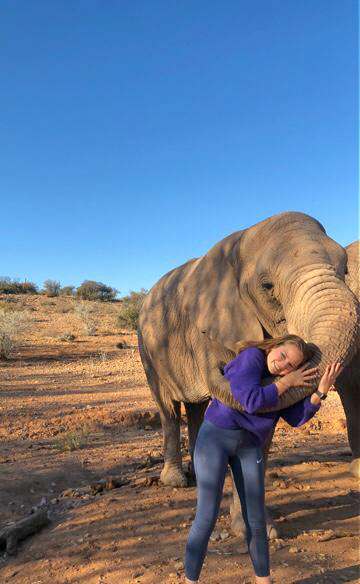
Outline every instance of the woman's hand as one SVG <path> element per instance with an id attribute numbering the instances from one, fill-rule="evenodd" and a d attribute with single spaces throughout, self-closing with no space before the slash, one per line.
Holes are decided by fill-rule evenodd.
<path id="1" fill-rule="evenodd" d="M 312 387 L 312 381 L 317 377 L 318 367 L 314 367 L 310 369 L 305 369 L 309 366 L 307 362 L 306 364 L 284 376 L 282 379 L 288 387 L 307 386 Z"/>
<path id="2" fill-rule="evenodd" d="M 299 386 L 312 387 L 312 381 L 317 377 L 318 367 L 314 367 L 310 369 L 305 369 L 309 366 L 307 362 L 306 364 L 282 377 L 282 378 L 276 381 L 277 386 L 279 391 L 279 396 L 291 387 L 301 387 Z"/>
<path id="3" fill-rule="evenodd" d="M 331 389 L 337 378 L 340 374 L 342 372 L 343 368 L 340 363 L 332 363 L 326 367 L 325 371 L 320 381 L 318 388 L 319 391 L 325 394 Z"/>

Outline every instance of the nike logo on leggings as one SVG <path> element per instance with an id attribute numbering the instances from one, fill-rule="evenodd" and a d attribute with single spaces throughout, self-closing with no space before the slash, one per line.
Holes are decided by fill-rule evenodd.
<path id="1" fill-rule="evenodd" d="M 261 457 L 258 461 L 257 459 L 257 463 L 259 463 L 263 460 L 262 459 Z"/>

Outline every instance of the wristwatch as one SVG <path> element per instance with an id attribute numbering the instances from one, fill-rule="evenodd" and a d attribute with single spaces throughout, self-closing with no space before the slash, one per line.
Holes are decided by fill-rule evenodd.
<path id="1" fill-rule="evenodd" d="M 320 399 L 321 400 L 325 400 L 327 397 L 327 393 L 324 393 L 318 390 L 314 392 L 316 396 L 317 395 Z"/>

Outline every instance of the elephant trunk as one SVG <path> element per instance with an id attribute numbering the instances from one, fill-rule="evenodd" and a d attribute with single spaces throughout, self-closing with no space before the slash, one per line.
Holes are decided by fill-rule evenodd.
<path id="1" fill-rule="evenodd" d="M 314 355 L 309 366 L 319 366 L 319 376 L 314 382 L 313 388 L 292 388 L 280 397 L 282 407 L 286 407 L 308 395 L 315 389 L 327 365 L 333 362 L 340 362 L 345 366 L 350 362 L 356 351 L 359 335 L 359 303 L 355 297 L 342 280 L 337 277 L 332 266 L 314 265 L 311 271 L 307 268 L 306 275 L 299 273 L 292 281 L 289 297 L 291 301 L 291 308 L 285 310 L 289 333 L 297 334 L 310 343 L 314 345 Z"/>

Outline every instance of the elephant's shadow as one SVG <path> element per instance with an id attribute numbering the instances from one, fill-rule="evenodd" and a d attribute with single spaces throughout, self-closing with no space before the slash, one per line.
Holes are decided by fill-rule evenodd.
<path id="1" fill-rule="evenodd" d="M 289 517 L 287 521 L 283 523 L 282 531 L 285 536 L 295 537 L 303 532 L 304 528 L 304 520 L 311 525 L 311 530 L 322 529 L 331 526 L 334 522 L 358 517 L 359 505 L 359 498 L 355 492 L 351 491 L 349 493 L 331 497 L 331 507 L 329 504 L 329 497 L 308 500 L 304 499 L 282 503 L 278 503 L 274 515 L 275 521 L 277 516 Z M 296 514 L 300 512 L 299 516 L 292 517 L 290 516 Z"/>
<path id="2" fill-rule="evenodd" d="M 336 445 L 334 445 L 334 449 L 330 450 L 328 444 L 323 445 L 317 444 L 316 448 L 316 452 L 304 449 L 297 453 L 291 452 L 279 456 L 277 452 L 270 453 L 268 464 L 268 468 L 270 469 L 277 466 L 288 467 L 300 464 L 304 462 L 322 462 L 320 463 L 350 462 L 351 456 L 351 449 L 340 448 Z"/>
<path id="3" fill-rule="evenodd" d="M 316 575 L 298 579 L 293 582 L 293 584 L 336 584 L 340 582 L 359 582 L 360 576 L 360 564 L 350 566 L 333 570 L 327 570 L 324 574 Z"/>

